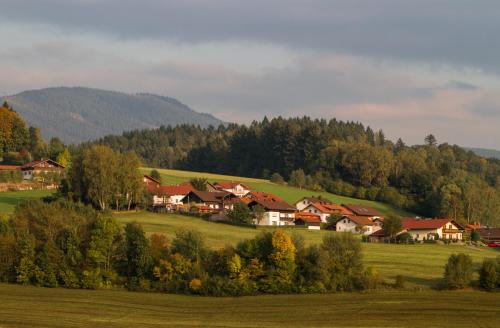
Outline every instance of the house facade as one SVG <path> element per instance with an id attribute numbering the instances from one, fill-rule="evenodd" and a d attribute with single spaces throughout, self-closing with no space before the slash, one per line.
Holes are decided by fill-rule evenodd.
<path id="1" fill-rule="evenodd" d="M 23 165 L 20 168 L 22 172 L 24 180 L 32 180 L 35 178 L 39 178 L 43 179 L 42 176 L 47 174 L 50 175 L 58 175 L 62 173 L 65 168 L 64 166 L 52 160 L 48 159 L 47 160 L 43 160 L 30 162 Z"/>
<path id="2" fill-rule="evenodd" d="M 397 235 L 404 233 L 408 233 L 414 241 L 435 240 L 462 240 L 464 229 L 452 219 L 434 219 L 412 218 L 402 218 L 401 221 L 402 225 L 402 229 Z M 379 230 L 370 235 L 370 239 L 374 241 L 387 239 L 388 237 L 383 230 Z"/>
<path id="3" fill-rule="evenodd" d="M 298 226 L 302 225 L 307 227 L 310 230 L 320 230 L 321 226 L 321 219 L 318 215 L 307 212 L 297 212 L 296 211 L 295 216 L 294 224 Z"/>
<path id="4" fill-rule="evenodd" d="M 380 219 L 376 219 L 372 220 L 366 217 L 354 216 L 349 216 L 346 215 L 336 222 L 336 231 L 341 232 L 348 232 L 369 235 L 381 229 L 382 227 L 382 222 Z"/>
<path id="5" fill-rule="evenodd" d="M 258 205 L 262 206 L 265 212 L 262 218 L 259 222 L 254 222 L 258 225 L 273 226 L 279 226 L 294 225 L 295 216 L 296 208 L 289 204 L 283 201 L 278 201 L 276 202 L 272 201 L 260 200 L 256 200 L 249 203 L 248 206 L 252 208 Z"/>

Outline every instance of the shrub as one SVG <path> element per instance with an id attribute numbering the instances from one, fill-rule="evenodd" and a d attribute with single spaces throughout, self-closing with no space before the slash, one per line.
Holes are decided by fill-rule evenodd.
<path id="1" fill-rule="evenodd" d="M 468 255 L 462 253 L 458 254 L 454 254 L 449 257 L 447 263 L 445 267 L 444 279 L 446 286 L 451 289 L 461 289 L 465 287 L 470 284 L 472 278 L 473 270 L 473 265 L 472 258 Z"/>
<path id="2" fill-rule="evenodd" d="M 397 275 L 395 279 L 394 287 L 398 289 L 404 289 L 405 287 L 406 282 L 405 277 L 401 275 Z"/>
<path id="3" fill-rule="evenodd" d="M 398 243 L 413 244 L 414 242 L 412 237 L 407 231 L 396 236 L 396 240 Z"/>
<path id="4" fill-rule="evenodd" d="M 481 238 L 479 232 L 475 230 L 473 232 L 472 230 L 471 237 L 471 241 L 478 242 L 476 241 L 480 241 Z"/>
<path id="5" fill-rule="evenodd" d="M 280 174 L 275 172 L 271 175 L 270 182 L 275 183 L 281 185 L 285 184 L 285 180 L 284 179 Z"/>
<path id="6" fill-rule="evenodd" d="M 480 286 L 486 290 L 491 291 L 498 287 L 500 283 L 500 259 L 493 259 L 485 258 L 479 271 L 480 277 Z"/>

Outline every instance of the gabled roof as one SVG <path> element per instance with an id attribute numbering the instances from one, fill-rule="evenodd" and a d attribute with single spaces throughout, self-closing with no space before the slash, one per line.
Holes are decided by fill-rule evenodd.
<path id="1" fill-rule="evenodd" d="M 213 202 L 218 203 L 222 202 L 223 198 L 224 197 L 232 195 L 234 196 L 233 194 L 228 192 L 222 191 L 213 192 L 205 191 L 192 190 L 183 198 L 185 199 L 186 197 L 194 195 L 204 202 Z"/>
<path id="2" fill-rule="evenodd" d="M 295 212 L 296 208 L 289 204 L 283 201 L 279 201 L 259 200 L 255 200 L 250 203 L 249 202 L 249 207 L 252 207 L 256 205 L 261 205 L 264 209 L 272 211 L 274 210 L 277 211 L 282 211 Z"/>
<path id="3" fill-rule="evenodd" d="M 347 218 L 351 220 L 353 222 L 358 225 L 365 226 L 370 226 L 375 225 L 375 223 L 366 217 L 360 216 L 345 216 L 342 218 Z"/>
<path id="4" fill-rule="evenodd" d="M 321 197 L 317 196 L 319 197 L 310 196 L 312 197 L 304 197 L 299 200 L 296 202 L 294 203 L 296 204 L 305 200 L 309 201 L 311 203 L 318 203 L 324 205 L 329 204 L 333 204 L 333 202 L 328 199 Z"/>
<path id="5" fill-rule="evenodd" d="M 248 190 L 250 190 L 252 189 L 248 186 L 240 182 L 236 182 L 222 181 L 220 182 L 214 182 L 212 185 L 216 187 L 220 187 L 222 189 L 233 189 L 240 185 L 244 188 Z"/>
<path id="6" fill-rule="evenodd" d="M 380 212 L 368 206 L 359 204 L 358 205 L 352 204 L 342 204 L 342 206 L 343 206 L 352 212 L 357 216 L 381 216 Z"/>
<path id="7" fill-rule="evenodd" d="M 41 164 L 49 162 L 52 165 L 57 166 L 61 168 L 65 168 L 66 167 L 57 162 L 50 159 L 45 159 L 47 160 L 34 161 L 24 164 L 21 167 L 22 170 L 26 169 L 30 169 L 35 168 L 41 165 Z"/>
<path id="8" fill-rule="evenodd" d="M 403 227 L 403 229 L 408 230 L 434 229 L 438 229 L 449 223 L 455 224 L 454 220 L 450 219 L 426 219 L 406 218 L 402 218 L 401 220 Z"/>
<path id="9" fill-rule="evenodd" d="M 189 184 L 185 184 L 183 185 L 176 185 L 164 186 L 160 186 L 159 189 L 161 193 L 168 196 L 185 195 L 194 190 L 196 190 Z"/>
<path id="10" fill-rule="evenodd" d="M 283 202 L 283 199 L 273 194 L 264 192 L 251 192 L 245 196 L 253 200 L 269 201 L 282 202 Z"/>
<path id="11" fill-rule="evenodd" d="M 159 183 L 161 182 L 156 179 L 148 175 L 144 175 L 144 179 L 145 178 L 154 182 L 158 184 L 161 184 Z"/>
<path id="12" fill-rule="evenodd" d="M 298 219 L 302 220 L 307 223 L 321 223 L 321 218 L 317 215 L 312 213 L 306 212 L 297 212 L 296 214 L 295 212 L 295 217 L 296 221 Z"/>

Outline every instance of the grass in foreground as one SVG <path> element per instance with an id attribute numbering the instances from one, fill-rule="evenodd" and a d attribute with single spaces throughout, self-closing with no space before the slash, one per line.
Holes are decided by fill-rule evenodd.
<path id="1" fill-rule="evenodd" d="M 29 190 L 25 191 L 3 192 L 0 192 L 0 213 L 9 213 L 13 212 L 16 206 L 26 200 L 45 197 L 50 195 L 55 191 L 51 190 Z"/>
<path id="2" fill-rule="evenodd" d="M 97 291 L 41 288 L 0 284 L 0 293 L 3 302 L 0 308 L 0 327 L 184 327 L 391 327 L 498 327 L 498 318 L 500 317 L 499 294 L 474 291 L 444 292 L 427 291 L 419 292 L 401 292 L 379 291 L 362 294 L 356 293 L 321 295 L 295 295 L 261 296 L 234 298 L 217 298 L 117 291 Z"/>
<path id="3" fill-rule="evenodd" d="M 198 177 L 202 177 L 207 178 L 210 182 L 217 181 L 237 181 L 246 183 L 256 191 L 260 191 L 272 193 L 282 198 L 289 203 L 293 203 L 301 198 L 306 196 L 319 195 L 339 204 L 362 204 L 367 205 L 378 210 L 385 215 L 391 214 L 395 214 L 403 216 L 411 216 L 412 214 L 405 211 L 394 208 L 387 204 L 378 202 L 341 196 L 326 192 L 317 192 L 286 186 L 279 185 L 272 183 L 267 180 L 223 175 L 216 174 L 174 170 L 164 169 L 157 169 L 161 175 L 163 184 L 177 184 L 188 181 L 193 178 Z M 149 174 L 152 168 L 141 168 L 143 174 Z"/>
<path id="4" fill-rule="evenodd" d="M 389 282 L 393 281 L 396 275 L 403 275 L 408 280 L 408 285 L 413 287 L 428 288 L 435 285 L 442 277 L 445 263 L 451 254 L 463 252 L 471 256 L 478 267 L 485 257 L 495 258 L 500 252 L 484 247 L 480 248 L 455 245 L 422 244 L 412 245 L 402 245 L 371 243 L 362 243 L 365 266 L 370 266 L 377 270 L 383 279 Z M 252 238 L 262 231 L 274 229 L 272 228 L 250 228 L 233 226 L 225 224 L 208 222 L 198 218 L 171 214 L 158 214 L 146 212 L 129 213 L 115 214 L 118 221 L 123 224 L 136 221 L 141 224 L 147 233 L 162 233 L 172 240 L 179 229 L 195 229 L 202 233 L 208 246 L 215 249 L 228 245 L 236 245 L 240 240 Z M 319 244 L 325 234 L 332 233 L 327 231 L 313 231 L 302 228 L 292 228 L 287 231 L 301 234 L 308 244 L 314 243 Z"/>

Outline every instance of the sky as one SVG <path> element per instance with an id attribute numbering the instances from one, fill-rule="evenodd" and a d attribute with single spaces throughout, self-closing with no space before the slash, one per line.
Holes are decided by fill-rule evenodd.
<path id="1" fill-rule="evenodd" d="M 31 89 L 59 86 L 82 86 L 133 93 L 145 92 L 174 97 L 197 111 L 210 113 L 225 121 L 243 123 L 281 115 L 287 117 L 307 115 L 316 118 L 358 121 L 377 129 L 383 129 L 387 137 L 395 140 L 400 136 L 407 144 L 421 144 L 426 134 L 433 133 L 440 142 L 470 146 L 500 149 L 500 0 L 310 0 L 306 1 L 292 0 L 168 0 L 0 0 L 0 95 L 8 95 Z"/>

